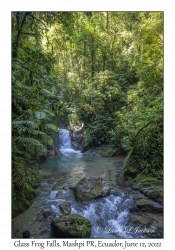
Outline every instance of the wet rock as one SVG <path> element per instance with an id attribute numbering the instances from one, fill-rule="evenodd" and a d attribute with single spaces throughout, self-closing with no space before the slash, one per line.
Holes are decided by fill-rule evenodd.
<path id="1" fill-rule="evenodd" d="M 81 202 L 84 201 L 90 201 L 97 198 L 106 196 L 107 195 L 110 193 L 110 190 L 108 186 L 104 180 L 100 177 L 96 178 L 92 178 L 84 178 L 80 180 L 77 184 L 74 189 L 74 192 L 76 200 Z"/>
<path id="2" fill-rule="evenodd" d="M 72 215 L 64 215 L 53 219 L 51 223 L 52 229 L 55 236 L 59 238 L 90 238 L 91 233 L 91 229 L 92 227 L 90 221 L 83 217 L 79 215 L 75 214 L 70 214 Z"/>
<path id="3" fill-rule="evenodd" d="M 54 148 L 54 156 L 56 156 L 61 155 L 60 149 L 59 151 L 57 148 Z"/>
<path id="4" fill-rule="evenodd" d="M 61 213 L 65 215 L 69 215 L 71 212 L 71 203 L 69 202 L 64 202 L 59 205 L 59 206 Z"/>
<path id="5" fill-rule="evenodd" d="M 54 212 L 50 211 L 41 211 L 41 212 L 37 214 L 36 219 L 36 221 L 42 222 L 43 221 L 48 220 L 48 221 L 54 218 L 56 215 Z"/>
<path id="6" fill-rule="evenodd" d="M 60 150 L 55 147 L 53 147 L 55 148 L 49 151 L 47 156 L 49 157 L 61 155 L 61 154 Z"/>
<path id="7" fill-rule="evenodd" d="M 82 124 L 82 126 L 71 125 L 69 128 L 70 132 L 71 140 L 71 144 L 74 150 L 81 150 L 83 147 L 84 142 L 85 130 Z"/>
<path id="8" fill-rule="evenodd" d="M 162 212 L 163 210 L 163 206 L 161 204 L 150 199 L 142 193 L 138 192 L 140 191 L 135 191 L 137 192 L 132 196 L 132 203 L 130 207 L 130 212 L 144 211 L 149 212 Z"/>
<path id="9" fill-rule="evenodd" d="M 138 212 L 139 210 L 139 208 L 137 206 L 135 201 L 133 200 L 131 204 L 129 209 L 131 213 L 132 212 Z"/>
<path id="10" fill-rule="evenodd" d="M 141 193 L 138 192 L 133 195 L 133 200 L 145 199 L 144 198 L 146 199 L 146 197 Z"/>
<path id="11" fill-rule="evenodd" d="M 160 204 L 148 199 L 140 199 L 136 200 L 136 205 L 139 210 L 144 211 L 160 212 L 164 211 L 163 210 L 163 206 L 161 205 Z"/>
<path id="12" fill-rule="evenodd" d="M 151 188 L 143 188 L 142 187 L 141 192 L 149 198 L 160 203 L 161 204 L 163 204 L 163 187 L 153 187 Z"/>
<path id="13" fill-rule="evenodd" d="M 58 190 L 62 190 L 62 186 L 58 183 L 57 183 L 53 186 L 52 191 L 55 190 L 55 191 Z"/>
<path id="14" fill-rule="evenodd" d="M 43 213 L 43 217 L 46 218 L 51 217 L 55 215 L 52 211 L 44 211 Z"/>
<path id="15" fill-rule="evenodd" d="M 112 146 L 108 144 L 103 144 L 99 146 L 93 147 L 93 146 L 86 143 L 83 145 L 82 152 L 83 153 L 85 154 L 83 155 L 94 156 L 99 156 L 97 157 L 101 156 L 106 157 L 121 156 L 125 156 L 126 154 L 127 153 L 123 150 L 119 148 L 112 148 Z"/>
<path id="16" fill-rule="evenodd" d="M 136 224 L 138 224 L 146 226 L 150 226 L 152 224 L 153 220 L 151 217 L 145 215 L 135 214 L 131 214 L 130 217 L 130 222 Z"/>
<path id="17" fill-rule="evenodd" d="M 117 196 L 122 196 L 121 192 L 118 190 L 111 190 L 111 192 L 110 193 Z"/>
<path id="18" fill-rule="evenodd" d="M 135 182 L 132 183 L 132 188 L 136 190 L 138 190 L 142 193 L 147 197 L 150 199 L 160 203 L 161 204 L 163 204 L 163 187 L 162 180 L 148 176 L 147 177 L 143 176 L 145 177 L 138 177 Z"/>

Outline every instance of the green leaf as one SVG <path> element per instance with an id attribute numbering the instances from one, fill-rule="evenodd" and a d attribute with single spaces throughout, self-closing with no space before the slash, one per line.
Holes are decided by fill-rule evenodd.
<path id="1" fill-rule="evenodd" d="M 52 124 L 45 124 L 46 127 L 56 132 L 58 132 L 58 127 Z"/>
<path id="2" fill-rule="evenodd" d="M 35 128 L 39 128 L 38 127 L 33 121 L 29 121 L 25 120 L 27 121 L 23 120 L 25 121 L 14 121 L 12 122 L 12 126 L 16 126 L 17 127 L 23 125 L 28 125 Z"/>
<path id="3" fill-rule="evenodd" d="M 43 144 L 39 143 L 41 142 L 37 140 L 32 138 L 24 137 L 17 137 L 13 140 L 18 142 L 20 142 L 18 143 L 28 146 L 26 145 L 36 147 L 38 147 L 42 152 L 46 152 L 47 151 L 45 147 L 44 148 Z"/>
<path id="4" fill-rule="evenodd" d="M 55 114 L 49 110 L 44 109 L 44 111 L 48 114 L 53 117 L 54 115 L 55 117 Z"/>
<path id="5" fill-rule="evenodd" d="M 37 111 L 36 113 L 35 111 L 35 116 L 39 119 L 44 119 L 46 116 L 47 115 L 43 112 L 41 112 Z"/>

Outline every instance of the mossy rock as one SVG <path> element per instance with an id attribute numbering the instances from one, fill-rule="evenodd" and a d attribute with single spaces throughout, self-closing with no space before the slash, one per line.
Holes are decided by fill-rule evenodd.
<path id="1" fill-rule="evenodd" d="M 135 179 L 136 183 L 136 189 L 140 189 L 139 190 L 142 188 L 154 187 L 155 186 L 162 185 L 162 180 L 158 179 L 157 178 L 148 176 L 149 177 L 141 176 L 143 177 L 138 177 Z"/>
<path id="2" fill-rule="evenodd" d="M 75 214 L 70 214 L 72 215 L 64 215 L 53 219 L 51 223 L 52 228 L 55 236 L 59 238 L 90 238 L 92 226 L 89 220 L 79 215 Z"/>
<path id="3" fill-rule="evenodd" d="M 34 198 L 35 198 L 36 194 L 36 190 L 35 190 L 31 188 L 27 190 L 26 195 L 26 199 L 30 201 L 31 200 Z"/>
<path id="4" fill-rule="evenodd" d="M 61 213 L 65 215 L 69 215 L 71 212 L 71 203 L 69 202 L 64 202 L 59 205 L 59 206 Z"/>
<path id="5" fill-rule="evenodd" d="M 88 142 L 85 140 L 82 146 L 81 152 L 84 153 L 92 147 L 92 144 Z"/>
<path id="6" fill-rule="evenodd" d="M 130 214 L 130 222 L 134 224 L 137 224 L 147 226 L 147 227 L 151 225 L 153 221 L 153 219 L 151 217 L 140 214 Z"/>
<path id="7" fill-rule="evenodd" d="M 142 189 L 142 193 L 150 199 L 154 200 L 162 204 L 163 204 L 163 188 L 159 187 L 155 187 L 152 189 Z"/>
<path id="8" fill-rule="evenodd" d="M 104 151 L 103 151 L 101 155 L 104 157 L 112 157 L 116 155 L 117 150 L 113 148 L 109 147 L 111 148 L 108 148 Z"/>
<path id="9" fill-rule="evenodd" d="M 140 199 L 136 201 L 136 204 L 139 210 L 143 211 L 152 212 L 161 212 L 163 211 L 163 207 L 159 204 L 150 200 L 144 199 Z"/>
<path id="10" fill-rule="evenodd" d="M 61 153 L 59 149 L 55 148 L 54 149 L 54 156 L 62 155 L 61 154 Z"/>
<path id="11" fill-rule="evenodd" d="M 127 179 L 131 177 L 131 178 L 135 178 L 138 174 L 139 172 L 138 168 L 133 166 L 131 166 L 127 167 L 124 171 L 124 175 Z"/>
<path id="12" fill-rule="evenodd" d="M 58 191 L 56 190 L 62 190 L 63 187 L 61 187 L 63 186 L 58 183 L 57 183 L 53 186 L 52 190 Z"/>
<path id="13" fill-rule="evenodd" d="M 90 177 L 92 178 L 84 178 L 80 180 L 74 188 L 74 192 L 76 200 L 82 202 L 86 201 L 90 201 L 97 198 L 106 196 L 107 195 L 110 193 L 110 190 L 108 186 L 104 180 L 100 177 L 98 178 L 94 178 Z"/>
<path id="14" fill-rule="evenodd" d="M 163 203 L 163 189 L 162 180 L 158 179 L 154 177 L 148 176 L 147 177 L 143 176 L 138 176 L 140 177 L 135 178 L 134 183 L 134 189 L 139 190 L 141 192 L 150 199 L 151 199 L 158 202 Z"/>

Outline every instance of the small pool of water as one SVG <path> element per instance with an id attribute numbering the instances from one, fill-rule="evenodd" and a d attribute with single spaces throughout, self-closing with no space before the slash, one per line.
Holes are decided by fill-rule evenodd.
<path id="1" fill-rule="evenodd" d="M 30 231 L 33 238 L 54 238 L 50 225 L 52 215 L 60 216 L 61 214 L 59 206 L 62 202 L 67 201 L 71 202 L 71 214 L 79 214 L 90 220 L 92 224 L 92 229 L 91 238 L 157 238 L 155 237 L 161 238 L 163 235 L 163 221 L 162 214 L 148 214 L 144 215 L 153 217 L 153 222 L 149 227 L 150 233 L 138 233 L 135 231 L 136 225 L 130 224 L 130 214 L 129 210 L 132 200 L 133 191 L 125 184 L 123 176 L 123 168 L 124 158 L 122 157 L 111 158 L 93 157 L 85 156 L 79 152 L 71 149 L 62 149 L 62 155 L 57 157 L 50 158 L 40 164 L 40 170 L 39 170 L 42 180 L 38 189 L 38 194 L 29 208 L 24 212 L 13 219 L 12 238 L 22 238 L 22 232 L 26 229 Z M 82 177 L 102 177 L 110 187 L 112 191 L 110 195 L 106 197 L 90 202 L 76 202 L 72 188 Z M 145 228 L 142 224 L 140 230 Z M 45 211 L 45 218 L 42 216 Z M 57 190 L 54 190 L 55 185 Z"/>

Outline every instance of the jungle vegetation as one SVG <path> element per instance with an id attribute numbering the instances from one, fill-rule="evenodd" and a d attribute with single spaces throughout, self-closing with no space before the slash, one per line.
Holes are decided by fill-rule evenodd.
<path id="1" fill-rule="evenodd" d="M 53 138 L 60 124 L 84 124 L 86 131 L 85 144 L 91 147 L 106 143 L 110 144 L 113 153 L 120 148 L 126 151 L 127 155 L 124 166 L 126 178 L 134 178 L 139 174 L 162 178 L 163 174 L 163 12 L 12 12 L 12 197 L 13 215 L 17 214 L 29 206 L 29 201 L 34 197 L 39 178 L 36 170 L 30 167 L 35 164 L 53 148 Z"/>

